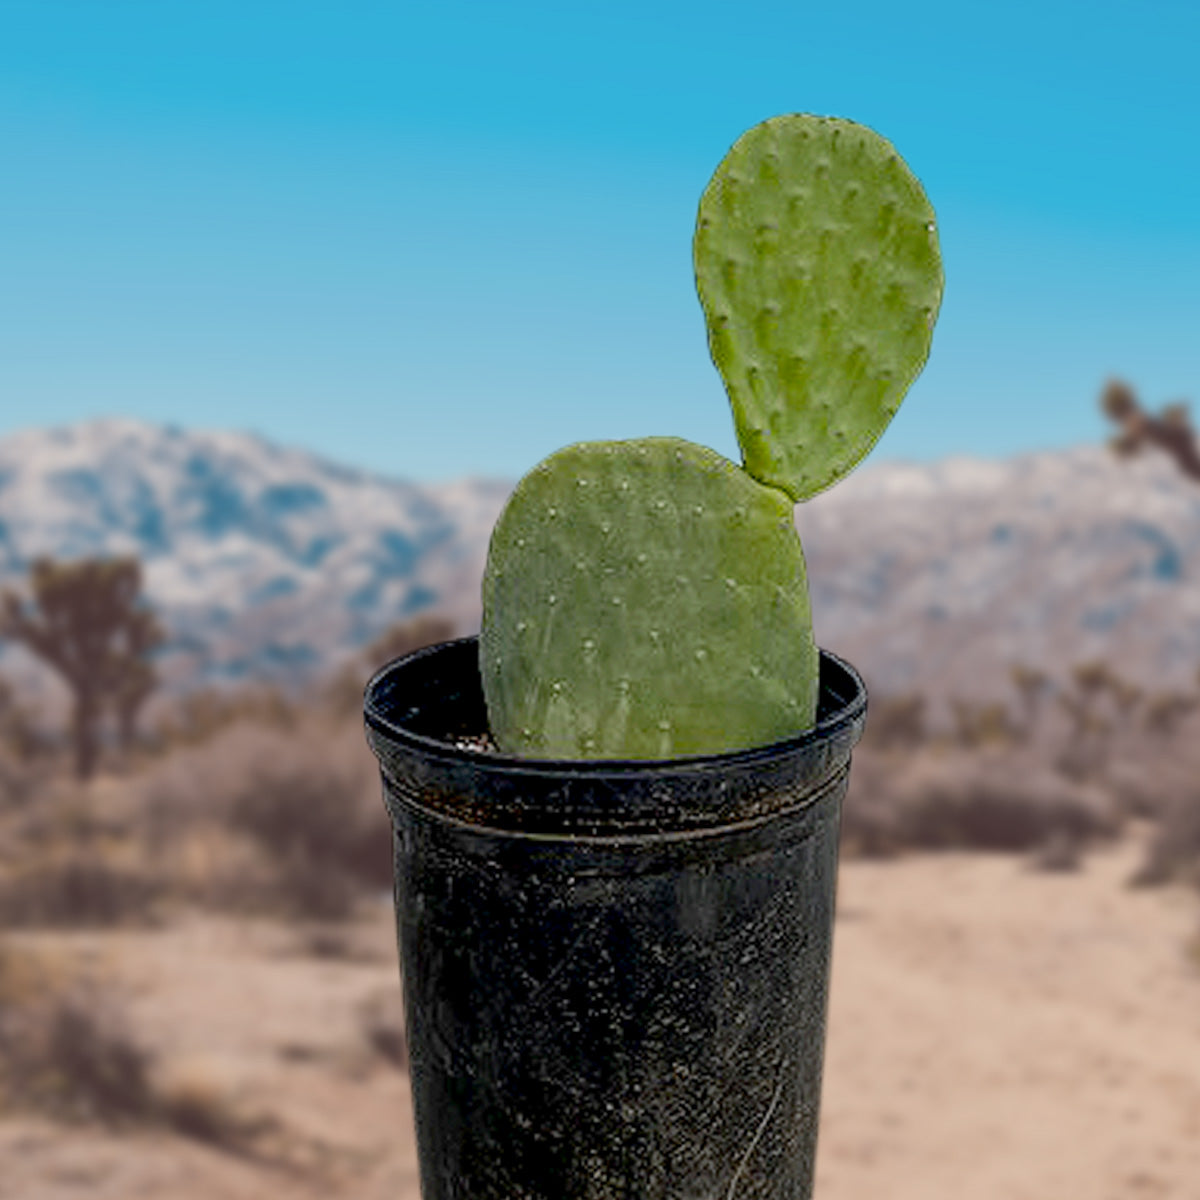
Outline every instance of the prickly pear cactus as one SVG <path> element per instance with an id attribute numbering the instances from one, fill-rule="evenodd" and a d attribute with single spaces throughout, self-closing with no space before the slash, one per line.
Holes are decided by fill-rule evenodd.
<path id="1" fill-rule="evenodd" d="M 654 438 L 624 442 L 584 443 L 556 452 L 522 479 L 493 531 L 484 586 L 483 685 L 494 738 L 503 749 L 533 756 L 658 758 L 744 748 L 782 738 L 812 725 L 816 705 L 818 656 L 813 638 L 803 555 L 787 496 L 763 485 L 712 450 L 676 439 Z"/>
<path id="2" fill-rule="evenodd" d="M 819 657 L 812 631 L 804 559 L 793 521 L 793 502 L 813 495 L 852 469 L 881 435 L 926 357 L 943 287 L 934 216 L 917 181 L 885 140 L 850 121 L 787 115 L 745 133 L 723 161 L 701 200 L 694 244 L 696 277 L 714 361 L 726 381 L 745 469 L 700 446 L 670 438 L 577 444 L 550 456 L 519 483 L 493 531 L 484 579 L 480 666 L 491 731 L 501 750 L 530 756 L 572 758 L 660 758 L 750 748 L 803 732 L 816 718 Z"/>
<path id="3" fill-rule="evenodd" d="M 876 443 L 926 360 L 944 286 L 933 210 L 919 184 L 889 142 L 864 126 L 838 119 L 788 114 L 755 126 L 738 140 L 717 169 L 701 200 L 694 240 L 696 281 L 708 328 L 710 352 L 727 388 L 746 470 L 762 481 L 785 489 L 796 501 L 808 498 L 848 473 Z"/>

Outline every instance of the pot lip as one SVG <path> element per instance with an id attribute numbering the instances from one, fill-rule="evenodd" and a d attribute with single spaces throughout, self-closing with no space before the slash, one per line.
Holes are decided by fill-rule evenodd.
<path id="1" fill-rule="evenodd" d="M 419 734 L 387 718 L 379 698 L 383 683 L 392 673 L 455 647 L 478 646 L 478 634 L 429 645 L 386 663 L 373 674 L 364 688 L 364 720 L 371 732 L 398 747 L 429 757 L 513 775 L 597 777 L 612 776 L 665 776 L 744 768 L 798 754 L 813 744 L 849 738 L 851 746 L 861 736 L 867 705 L 867 690 L 859 673 L 849 662 L 824 649 L 819 649 L 821 673 L 819 687 L 824 692 L 827 670 L 841 671 L 853 686 L 853 696 L 804 732 L 774 742 L 733 751 L 658 759 L 600 758 L 596 759 L 532 758 L 476 748 Z"/>

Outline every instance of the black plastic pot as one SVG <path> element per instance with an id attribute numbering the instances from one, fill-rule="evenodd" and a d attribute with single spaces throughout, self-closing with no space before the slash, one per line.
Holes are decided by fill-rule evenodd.
<path id="1" fill-rule="evenodd" d="M 379 759 L 394 832 L 396 908 L 423 1200 L 805 1200 L 810 1197 L 822 1069 L 840 806 L 866 710 L 865 688 L 854 668 L 823 651 L 818 724 L 803 736 L 751 751 L 653 762 L 528 761 L 471 748 L 467 740 L 487 729 L 474 637 L 430 648 L 388 665 L 367 686 L 365 711 L 368 738 Z"/>

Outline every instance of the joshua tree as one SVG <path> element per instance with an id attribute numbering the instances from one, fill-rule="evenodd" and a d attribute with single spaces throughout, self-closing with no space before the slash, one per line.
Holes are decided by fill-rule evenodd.
<path id="1" fill-rule="evenodd" d="M 1110 445 L 1122 458 L 1138 453 L 1146 444 L 1155 446 L 1171 455 L 1182 474 L 1200 483 L 1200 446 L 1185 403 L 1180 402 L 1167 406 L 1158 417 L 1143 412 L 1130 385 L 1115 379 L 1107 383 L 1101 397 L 1101 408 L 1121 429 Z M 1149 698 L 1144 715 L 1146 727 L 1155 733 L 1170 734 L 1182 718 L 1190 713 L 1198 701 L 1194 696 L 1168 692 Z"/>
<path id="2" fill-rule="evenodd" d="M 1200 451 L 1185 403 L 1179 402 L 1166 406 L 1158 417 L 1141 409 L 1131 386 L 1114 378 L 1105 385 L 1100 402 L 1102 411 L 1119 426 L 1119 432 L 1109 444 L 1119 456 L 1128 457 L 1138 453 L 1147 445 L 1154 446 L 1170 455 L 1180 470 L 1191 479 L 1200 482 Z"/>
<path id="3" fill-rule="evenodd" d="M 1017 743 L 1023 731 L 1013 721 L 1006 705 L 1001 702 L 974 702 L 955 698 L 952 702 L 955 726 L 954 733 L 956 740 L 966 748 L 976 750 L 991 745 L 1009 745 Z"/>
<path id="4" fill-rule="evenodd" d="M 1153 734 L 1167 738 L 1175 734 L 1181 722 L 1194 711 L 1198 703 L 1197 696 L 1173 691 L 1167 691 L 1150 696 L 1143 717 L 1143 726 Z"/>
<path id="5" fill-rule="evenodd" d="M 164 631 L 154 614 L 144 610 L 136 610 L 130 617 L 126 627 L 126 665 L 114 683 L 112 701 L 117 723 L 118 740 L 122 753 L 127 754 L 132 747 L 137 717 L 142 707 L 158 683 L 158 674 L 148 657 L 164 641 Z"/>
<path id="6" fill-rule="evenodd" d="M 1019 694 L 1023 717 L 1022 726 L 1025 738 L 1032 741 L 1036 733 L 1038 718 L 1041 713 L 1044 698 L 1051 688 L 1051 682 L 1047 674 L 1039 669 L 1022 663 L 1015 663 L 1010 668 L 1010 677 Z"/>
<path id="7" fill-rule="evenodd" d="M 26 646 L 61 675 L 73 694 L 72 729 L 77 777 L 87 780 L 95 770 L 99 751 L 99 724 L 105 705 L 112 703 L 129 731 L 139 708 L 156 681 L 147 659 L 149 651 L 161 641 L 161 632 L 151 616 L 140 607 L 141 567 L 135 558 L 88 559 L 62 564 L 40 557 L 31 568 L 32 608 L 10 591 L 3 592 L 0 632 Z"/>
<path id="8" fill-rule="evenodd" d="M 1057 696 L 1059 704 L 1070 720 L 1072 740 L 1059 762 L 1060 768 L 1075 775 L 1098 774 L 1104 767 L 1109 757 L 1112 737 L 1145 699 L 1143 690 L 1120 677 L 1104 661 L 1096 659 L 1077 663 L 1071 671 L 1074 691 L 1060 691 Z"/>

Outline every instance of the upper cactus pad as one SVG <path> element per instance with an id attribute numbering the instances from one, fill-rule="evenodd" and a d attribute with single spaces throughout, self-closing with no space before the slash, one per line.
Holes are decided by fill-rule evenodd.
<path id="1" fill-rule="evenodd" d="M 550 456 L 520 481 L 494 528 L 484 580 L 480 667 L 493 738 L 505 752 L 569 758 L 655 758 L 733 750 L 769 743 L 811 727 L 816 710 L 818 657 L 813 637 L 803 555 L 786 494 L 758 483 L 714 451 L 677 439 L 575 444 Z"/>
<path id="2" fill-rule="evenodd" d="M 708 327 L 710 351 L 728 391 L 747 472 L 802 501 L 851 471 L 877 441 L 926 360 L 941 299 L 943 280 L 933 211 L 920 185 L 888 141 L 864 126 L 838 119 L 789 114 L 769 120 L 745 132 L 722 161 L 702 197 L 693 245 L 697 285 Z"/>

